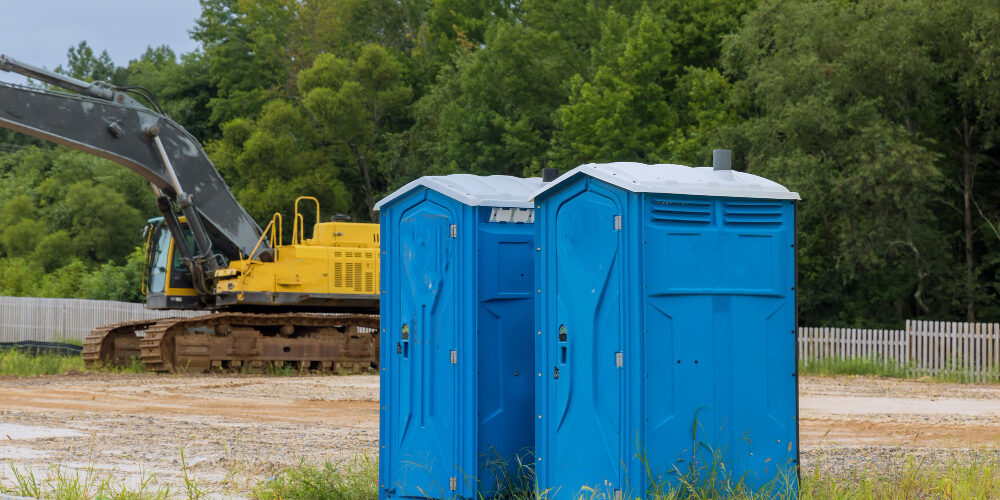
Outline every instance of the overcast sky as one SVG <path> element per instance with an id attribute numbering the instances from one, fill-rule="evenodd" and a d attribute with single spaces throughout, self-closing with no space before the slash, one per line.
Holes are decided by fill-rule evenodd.
<path id="1" fill-rule="evenodd" d="M 168 45 L 178 54 L 189 52 L 198 47 L 188 34 L 200 12 L 199 0 L 171 0 L 167 1 L 137 0 L 0 0 L 0 52 L 23 62 L 52 69 L 65 62 L 68 48 L 86 40 L 96 53 L 106 50 L 116 65 L 124 65 L 141 55 L 148 46 Z M 22 84 L 26 81 L 17 74 L 0 72 L 0 80 Z"/>

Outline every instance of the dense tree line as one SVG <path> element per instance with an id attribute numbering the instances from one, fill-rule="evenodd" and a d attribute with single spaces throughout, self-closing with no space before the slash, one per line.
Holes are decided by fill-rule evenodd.
<path id="1" fill-rule="evenodd" d="M 166 47 L 153 48 L 121 68 L 83 43 L 71 49 L 62 71 L 82 78 L 149 87 L 172 117 L 198 136 L 242 204 L 263 223 L 299 195 L 319 196 L 326 213 L 346 212 L 359 220 L 371 220 L 375 200 L 419 175 L 453 173 L 537 175 L 544 166 L 567 170 L 587 161 L 632 161 L 707 165 L 714 147 L 732 147 L 736 168 L 769 177 L 802 194 L 799 216 L 800 309 L 803 324 L 893 326 L 910 317 L 1000 321 L 1000 147 L 1000 0 L 936 1 L 668 0 L 659 1 L 497 0 L 202 0 L 203 13 L 191 30 L 201 49 L 181 56 Z M 0 293 L 136 297 L 127 287 L 143 217 L 155 216 L 148 190 L 133 174 L 94 159 L 5 133 L 0 140 Z"/>

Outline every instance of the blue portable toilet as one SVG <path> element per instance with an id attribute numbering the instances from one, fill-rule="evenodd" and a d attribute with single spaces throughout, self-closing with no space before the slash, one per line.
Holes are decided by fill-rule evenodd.
<path id="1" fill-rule="evenodd" d="M 772 181 L 728 168 L 728 151 L 721 150 L 726 158 L 714 168 L 623 163 L 581 165 L 535 192 L 536 270 L 536 474 L 539 488 L 551 500 L 585 498 L 645 498 L 650 488 L 677 486 L 677 475 L 721 465 L 720 473 L 753 489 L 773 486 L 779 493 L 797 488 L 798 445 L 795 336 L 796 325 L 794 211 L 797 194 Z"/>
<path id="2" fill-rule="evenodd" d="M 534 211 L 529 197 L 541 184 L 541 179 L 455 174 L 420 177 L 378 202 L 381 235 L 380 450 L 379 476 L 380 498 L 474 498 L 494 496 L 501 461 L 513 466 L 518 458 L 527 462 L 533 443 L 533 305 Z"/>

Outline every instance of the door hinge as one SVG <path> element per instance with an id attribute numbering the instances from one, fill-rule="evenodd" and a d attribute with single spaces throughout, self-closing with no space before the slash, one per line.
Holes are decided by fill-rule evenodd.
<path id="1" fill-rule="evenodd" d="M 613 495 L 614 500 L 623 500 L 623 494 L 622 490 L 618 489 L 615 489 Z"/>
<path id="2" fill-rule="evenodd" d="M 623 367 L 623 352 L 616 352 L 615 355 L 616 362 L 616 366 L 620 368 Z"/>
<path id="3" fill-rule="evenodd" d="M 450 353 L 450 363 L 453 364 L 457 364 L 457 350 L 451 350 Z"/>
<path id="4" fill-rule="evenodd" d="M 449 482 L 451 492 L 457 490 L 457 477 L 450 477 Z"/>
<path id="5" fill-rule="evenodd" d="M 450 234 L 451 238 L 457 238 L 457 225 L 455 224 L 451 224 L 450 227 Z"/>
<path id="6" fill-rule="evenodd" d="M 614 228 L 617 232 L 618 231 L 622 229 L 622 216 L 620 215 L 615 215 L 614 218 Z"/>

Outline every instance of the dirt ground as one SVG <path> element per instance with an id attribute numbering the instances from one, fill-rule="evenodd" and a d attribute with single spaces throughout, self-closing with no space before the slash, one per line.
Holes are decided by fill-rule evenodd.
<path id="1" fill-rule="evenodd" d="M 360 454 L 375 455 L 378 441 L 378 379 L 376 375 L 296 377 L 79 374 L 31 378 L 0 378 L 0 462 L 0 481 L 12 481 L 12 467 L 50 474 L 54 464 L 66 470 L 93 471 L 131 483 L 152 476 L 159 485 L 170 485 L 175 492 L 183 482 L 182 451 L 187 473 L 204 489 L 216 491 L 215 497 L 232 497 L 285 466 L 304 461 L 348 460 Z M 945 462 L 975 454 L 1000 454 L 1000 385 L 967 385 L 852 377 L 803 377 L 800 382 L 801 448 L 805 474 L 817 467 L 842 475 L 859 469 L 890 469 L 906 460 Z"/>

